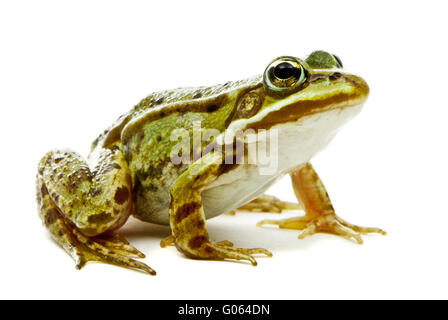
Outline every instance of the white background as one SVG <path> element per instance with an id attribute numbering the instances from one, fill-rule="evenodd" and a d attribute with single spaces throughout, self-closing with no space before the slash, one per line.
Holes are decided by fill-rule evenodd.
<path id="1" fill-rule="evenodd" d="M 0 298 L 209 298 L 295 299 L 300 298 L 448 298 L 448 266 L 447 153 L 448 93 L 447 9 L 443 1 L 301 1 L 166 1 L 153 4 L 147 1 L 3 1 L 0 5 L 0 85 L 1 129 Z M 86 156 L 92 140 L 114 120 L 151 91 L 182 86 L 210 85 L 262 73 L 269 60 L 281 55 L 304 57 L 314 49 L 324 49 L 337 54 L 348 70 L 364 77 L 370 85 L 371 95 L 362 113 L 346 126 L 329 146 L 312 161 L 323 180 L 339 215 L 352 223 L 383 228 L 389 232 L 387 236 L 365 236 L 363 246 L 329 235 L 316 235 L 303 241 L 296 238 L 300 231 L 256 228 L 256 222 L 272 215 L 240 213 L 235 216 L 222 216 L 207 222 L 213 240 L 231 239 L 239 247 L 265 247 L 273 252 L 274 258 L 259 258 L 257 267 L 235 262 L 196 261 L 185 258 L 173 248 L 159 249 L 158 241 L 169 233 L 168 229 L 131 219 L 122 231 L 135 246 L 148 255 L 145 261 L 159 273 L 154 277 L 110 265 L 90 263 L 82 271 L 76 271 L 72 260 L 49 237 L 38 218 L 34 193 L 37 162 L 51 148 L 71 148 Z M 269 192 L 286 200 L 295 199 L 286 177 Z"/>

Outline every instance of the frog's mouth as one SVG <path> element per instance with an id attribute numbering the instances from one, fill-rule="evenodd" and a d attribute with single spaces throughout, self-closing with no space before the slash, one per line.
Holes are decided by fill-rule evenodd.
<path id="1" fill-rule="evenodd" d="M 308 86 L 301 91 L 275 103 L 271 106 L 262 111 L 248 124 L 247 128 L 254 129 L 271 129 L 272 127 L 287 123 L 300 123 L 300 120 L 315 114 L 328 112 L 334 110 L 343 110 L 348 108 L 359 107 L 364 103 L 367 98 L 369 92 L 369 88 L 367 84 L 362 78 L 352 75 L 346 75 L 338 74 L 336 78 L 333 72 L 331 73 L 317 73 L 313 75 Z"/>

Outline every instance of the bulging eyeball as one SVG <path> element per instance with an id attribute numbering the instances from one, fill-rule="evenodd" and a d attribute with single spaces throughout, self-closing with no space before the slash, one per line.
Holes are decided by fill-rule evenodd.
<path id="1" fill-rule="evenodd" d="M 284 96 L 299 90 L 306 81 L 307 79 L 307 72 L 303 64 L 299 59 L 292 57 L 279 57 L 271 62 L 266 69 L 263 76 L 263 79 L 265 87 L 270 93 L 274 95 Z"/>
<path id="2" fill-rule="evenodd" d="M 344 67 L 340 58 L 334 54 L 329 53 L 325 51 L 319 50 L 316 51 L 312 52 L 305 60 L 308 65 L 309 66 L 314 69 L 332 69 L 334 68 L 341 69 Z"/>
<path id="3" fill-rule="evenodd" d="M 336 68 L 343 68 L 343 65 L 341 60 L 337 55 L 333 54 L 332 55 L 336 61 L 337 62 L 336 66 L 338 67 Z"/>

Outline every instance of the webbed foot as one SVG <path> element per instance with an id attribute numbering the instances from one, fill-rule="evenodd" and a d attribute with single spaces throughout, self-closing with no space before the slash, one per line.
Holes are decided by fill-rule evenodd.
<path id="1" fill-rule="evenodd" d="M 386 232 L 378 228 L 369 228 L 357 226 L 349 223 L 337 216 L 324 186 L 319 177 L 310 163 L 306 163 L 290 173 L 293 187 L 296 197 L 303 206 L 306 215 L 302 217 L 296 217 L 283 220 L 264 220 L 258 223 L 257 226 L 270 225 L 276 225 L 282 228 L 300 230 L 304 231 L 299 236 L 299 240 L 316 233 L 327 233 L 336 235 L 356 242 L 362 244 L 361 234 L 376 233 L 386 235 Z"/>
<path id="2" fill-rule="evenodd" d="M 249 261 L 252 265 L 256 266 L 257 264 L 255 258 L 251 255 L 258 254 L 263 254 L 269 257 L 272 257 L 272 253 L 265 249 L 260 248 L 248 249 L 238 248 L 234 248 L 233 243 L 227 240 L 222 240 L 224 241 L 212 242 L 207 241 L 201 244 L 202 250 L 199 250 L 198 255 L 186 254 L 194 258 L 216 260 L 232 259 L 235 260 L 245 260 Z M 167 246 L 175 246 L 175 238 L 171 235 L 161 240 L 160 246 L 163 248 Z"/>
<path id="3" fill-rule="evenodd" d="M 263 194 L 263 195 L 240 207 L 236 210 L 241 210 L 253 212 L 279 213 L 285 210 L 303 210 L 303 207 L 298 203 L 294 203 L 282 201 L 275 197 L 270 195 Z M 227 214 L 234 215 L 235 211 L 232 211 Z"/>
<path id="4" fill-rule="evenodd" d="M 258 265 L 255 258 L 251 255 L 262 254 L 268 257 L 272 257 L 272 253 L 265 249 L 259 248 L 254 248 L 250 249 L 244 248 L 235 248 L 230 241 L 225 240 L 218 242 L 207 242 L 203 244 L 204 249 L 203 250 L 206 254 L 203 258 L 207 259 L 216 260 L 223 260 L 227 259 L 238 260 L 245 260 L 250 262 L 254 266 Z"/>
<path id="5" fill-rule="evenodd" d="M 137 270 L 152 275 L 157 274 L 154 270 L 142 262 L 134 260 L 133 258 L 144 258 L 145 255 L 132 246 L 123 238 L 116 234 L 108 236 L 102 235 L 94 237 L 86 237 L 82 233 L 75 229 L 71 231 L 77 240 L 72 245 L 74 249 L 74 253 L 72 256 L 75 260 L 77 269 L 81 269 L 88 261 L 96 261 L 121 266 L 127 268 Z"/>
<path id="6" fill-rule="evenodd" d="M 303 216 L 305 217 L 296 217 L 283 220 L 264 220 L 259 222 L 256 226 L 272 225 L 276 225 L 282 228 L 300 230 L 303 232 L 298 236 L 299 239 L 303 239 L 316 233 L 328 233 L 343 237 L 349 240 L 353 240 L 359 244 L 364 243 L 360 235 L 363 234 L 378 233 L 386 236 L 386 232 L 378 228 L 373 228 L 363 227 L 351 224 L 340 218 L 334 214 L 327 214 L 314 217 Z"/>

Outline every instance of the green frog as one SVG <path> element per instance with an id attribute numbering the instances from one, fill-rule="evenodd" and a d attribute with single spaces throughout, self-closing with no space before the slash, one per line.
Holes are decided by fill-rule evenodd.
<path id="1" fill-rule="evenodd" d="M 369 93 L 368 85 L 362 78 L 344 72 L 341 60 L 335 55 L 322 51 L 314 51 L 304 60 L 290 56 L 282 56 L 270 62 L 263 74 L 251 78 L 209 87 L 183 88 L 153 93 L 142 100 L 131 110 L 120 117 L 94 141 L 87 160 L 71 150 L 52 150 L 39 161 L 37 179 L 37 198 L 39 215 L 51 236 L 75 261 L 78 270 L 89 261 L 98 261 L 138 270 L 153 275 L 155 271 L 137 259 L 146 257 L 116 231 L 124 225 L 130 215 L 142 221 L 170 226 L 171 235 L 161 241 L 161 246 L 173 245 L 186 256 L 197 259 L 218 260 L 245 260 L 256 266 L 254 255 L 273 256 L 268 250 L 261 248 L 237 248 L 229 241 L 212 242 L 207 231 L 206 219 L 238 209 L 278 212 L 289 209 L 302 209 L 306 215 L 287 219 L 261 221 L 258 225 L 273 225 L 283 228 L 301 230 L 299 239 L 320 232 L 334 234 L 362 244 L 361 234 L 372 233 L 386 234 L 382 229 L 355 226 L 337 216 L 323 184 L 310 162 L 313 156 L 327 145 L 341 127 L 359 112 Z M 265 190 L 285 174 L 289 174 L 298 203 L 287 203 L 264 194 Z M 270 155 L 259 161 L 253 150 Z"/>

